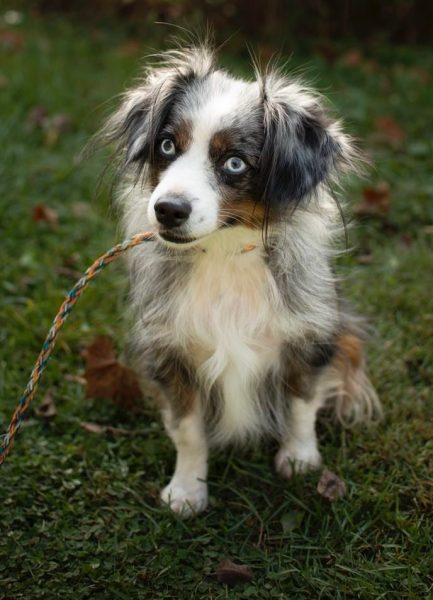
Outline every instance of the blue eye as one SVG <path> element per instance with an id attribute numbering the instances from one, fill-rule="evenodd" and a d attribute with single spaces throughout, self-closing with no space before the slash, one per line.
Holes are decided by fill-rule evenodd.
<path id="1" fill-rule="evenodd" d="M 241 174 L 246 171 L 247 167 L 246 163 L 239 157 L 233 156 L 228 159 L 224 164 L 224 168 L 228 173 L 235 174 Z"/>
<path id="2" fill-rule="evenodd" d="M 162 140 L 160 147 L 161 154 L 168 157 L 172 157 L 176 154 L 176 150 L 174 142 L 171 139 L 167 138 Z"/>

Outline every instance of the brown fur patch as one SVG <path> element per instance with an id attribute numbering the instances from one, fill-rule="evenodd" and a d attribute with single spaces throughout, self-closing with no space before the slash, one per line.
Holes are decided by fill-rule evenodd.
<path id="1" fill-rule="evenodd" d="M 262 229 L 265 213 L 265 209 L 263 205 L 257 203 L 255 200 L 246 198 L 241 200 L 237 198 L 238 194 L 235 189 L 231 198 L 226 196 L 226 197 L 219 211 L 219 219 L 222 224 L 233 225 L 240 224 L 253 229 Z"/>
<path id="2" fill-rule="evenodd" d="M 209 154 L 212 160 L 217 160 L 226 154 L 233 146 L 234 141 L 232 136 L 229 130 L 221 130 L 213 135 L 210 141 L 209 146 Z"/>
<path id="3" fill-rule="evenodd" d="M 175 126 L 174 131 L 175 141 L 177 149 L 182 153 L 186 152 L 190 145 L 192 140 L 192 125 L 191 121 L 187 120 L 182 120 Z"/>
<path id="4" fill-rule="evenodd" d="M 177 419 L 184 417 L 192 411 L 194 404 L 196 390 L 193 382 L 193 378 L 190 369 L 179 356 L 173 354 L 165 356 L 163 362 L 156 371 L 152 374 L 155 381 L 162 385 L 166 396 L 174 415 Z"/>
<path id="5" fill-rule="evenodd" d="M 359 368 L 361 366 L 363 357 L 363 344 L 361 339 L 352 334 L 346 334 L 339 337 L 336 341 L 337 352 L 334 361 L 338 366 L 344 366 L 340 363 L 344 362 L 345 367 L 349 361 L 351 367 L 355 369 Z"/>

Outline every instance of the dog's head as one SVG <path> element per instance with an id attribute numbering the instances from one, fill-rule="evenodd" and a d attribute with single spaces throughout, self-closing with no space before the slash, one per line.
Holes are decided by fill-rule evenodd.
<path id="1" fill-rule="evenodd" d="M 340 169 L 351 164 L 353 154 L 350 139 L 342 133 L 338 123 L 329 118 L 319 97 L 300 84 L 274 72 L 257 74 L 255 81 L 249 82 L 237 79 L 215 67 L 212 53 L 203 47 L 165 53 L 160 64 L 147 70 L 141 83 L 127 93 L 120 108 L 108 123 L 105 131 L 108 138 L 118 140 L 126 169 L 137 176 L 136 182 L 143 182 L 142 190 L 149 223 L 154 226 L 162 240 L 171 245 L 192 243 L 221 229 L 238 225 L 259 229 L 274 222 L 278 222 L 295 207 L 311 198 L 320 186 L 326 185 Z"/>

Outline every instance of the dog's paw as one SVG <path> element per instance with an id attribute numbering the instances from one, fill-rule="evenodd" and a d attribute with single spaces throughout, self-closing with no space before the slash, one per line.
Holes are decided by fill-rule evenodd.
<path id="1" fill-rule="evenodd" d="M 208 503 L 208 497 L 207 484 L 196 480 L 193 485 L 173 479 L 161 492 L 161 499 L 163 503 L 169 506 L 172 511 L 185 518 L 193 516 L 205 510 Z"/>
<path id="2" fill-rule="evenodd" d="M 297 447 L 289 444 L 280 448 L 275 457 L 275 469 L 283 478 L 290 479 L 294 473 L 304 473 L 308 471 L 317 469 L 321 463 L 321 455 L 315 446 L 307 446 Z"/>

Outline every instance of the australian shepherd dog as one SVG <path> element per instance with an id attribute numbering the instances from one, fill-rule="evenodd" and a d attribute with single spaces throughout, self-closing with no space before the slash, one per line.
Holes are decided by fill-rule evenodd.
<path id="1" fill-rule="evenodd" d="M 125 96 L 101 134 L 107 141 L 116 143 L 122 179 L 117 196 L 126 235 L 152 229 L 157 241 L 135 248 L 128 258 L 133 318 L 128 353 L 146 391 L 158 396 L 164 425 L 177 451 L 174 476 L 161 493 L 162 502 L 185 517 L 207 508 L 208 451 L 213 446 L 270 436 L 279 441 L 274 467 L 284 477 L 318 467 L 321 461 L 315 430 L 317 412 L 328 405 L 344 425 L 370 420 L 380 412 L 380 404 L 366 373 L 361 321 L 348 310 L 339 295 L 332 264 L 342 229 L 340 208 L 334 193 L 342 174 L 357 169 L 358 157 L 353 141 L 330 114 L 322 98 L 298 80 L 271 69 L 257 70 L 252 81 L 236 78 L 216 66 L 212 51 L 203 46 L 165 52 Z"/>

